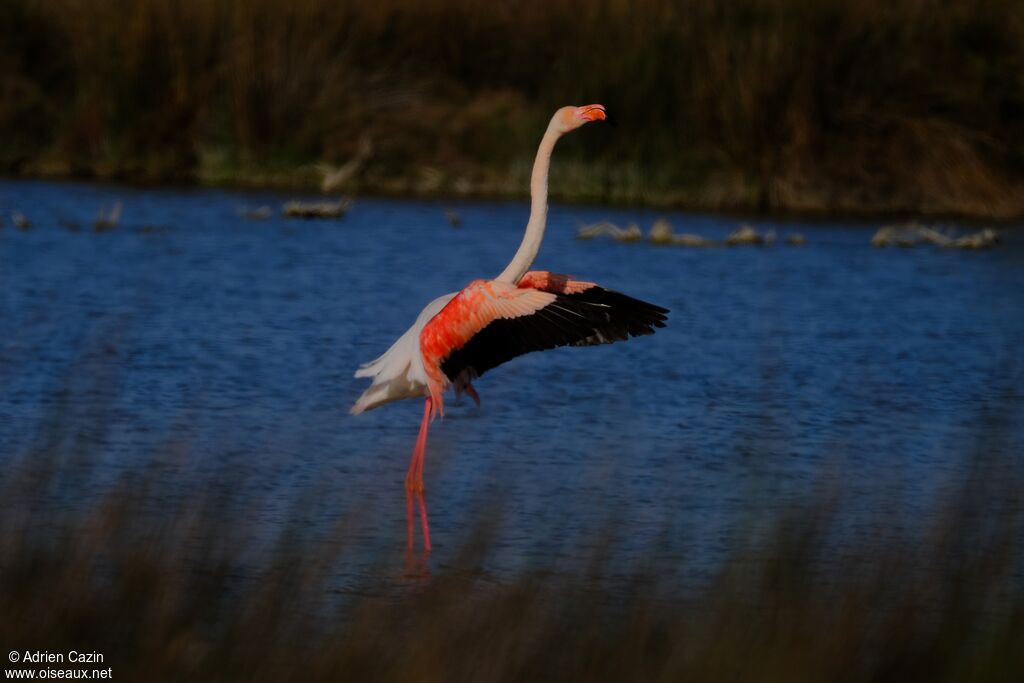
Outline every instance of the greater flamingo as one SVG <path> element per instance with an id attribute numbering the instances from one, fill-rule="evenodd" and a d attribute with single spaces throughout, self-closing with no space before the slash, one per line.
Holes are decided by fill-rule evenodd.
<path id="1" fill-rule="evenodd" d="M 486 371 L 524 353 L 569 345 L 582 346 L 610 343 L 634 336 L 653 334 L 655 328 L 664 327 L 668 310 L 568 276 L 541 271 L 528 271 L 538 252 L 546 227 L 548 174 L 552 151 L 559 137 L 589 122 L 606 119 L 604 106 L 597 104 L 579 107 L 567 106 L 555 112 L 540 143 L 531 175 L 531 211 L 522 242 L 511 262 L 495 280 L 475 279 L 459 292 L 443 295 L 426 306 L 413 324 L 382 356 L 361 366 L 354 376 L 372 378 L 372 384 L 350 409 L 355 415 L 392 401 L 425 396 L 422 420 L 405 481 L 408 547 L 414 548 L 414 500 L 418 503 L 425 552 L 431 549 L 423 482 L 424 457 L 429 423 L 444 412 L 443 393 L 451 385 L 458 394 L 465 392 L 479 405 L 479 397 L 471 382 Z"/>

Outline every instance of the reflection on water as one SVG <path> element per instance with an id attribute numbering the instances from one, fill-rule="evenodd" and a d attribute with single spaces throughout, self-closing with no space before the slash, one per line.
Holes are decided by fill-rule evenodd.
<path id="1" fill-rule="evenodd" d="M 659 214 L 647 211 L 555 206 L 537 267 L 574 274 L 672 309 L 668 329 L 625 345 L 551 351 L 520 358 L 480 379 L 481 409 L 469 401 L 451 404 L 447 418 L 432 429 L 426 472 L 435 544 L 443 562 L 447 544 L 495 499 L 504 506 L 498 545 L 512 562 L 553 556 L 612 521 L 634 548 L 646 548 L 669 526 L 673 538 L 657 547 L 669 557 L 714 557 L 731 548 L 744 524 L 811 495 L 823 477 L 837 483 L 867 518 L 881 511 L 914 520 L 963 472 L 961 459 L 980 414 L 996 407 L 1011 414 L 1007 453 L 1022 453 L 1020 349 L 1024 346 L 1024 238 L 1009 230 L 1000 248 L 978 254 L 936 249 L 876 250 L 868 246 L 875 225 L 801 224 L 807 246 L 703 250 L 574 240 L 576 222 L 636 220 L 647 227 Z M 0 229 L 0 451 L 6 457 L 32 448 L 58 414 L 78 425 L 66 447 L 102 457 L 93 489 L 74 493 L 87 499 L 152 452 L 166 452 L 183 496 L 227 470 L 250 502 L 255 526 L 281 524 L 294 510 L 295 492 L 318 491 L 302 512 L 313 526 L 346 516 L 367 549 L 401 545 L 404 539 L 403 478 L 422 406 L 410 401 L 351 418 L 346 410 L 364 388 L 353 369 L 382 352 L 432 298 L 501 271 L 518 244 L 528 209 L 526 203 L 458 203 L 461 226 L 453 229 L 441 203 L 359 199 L 341 221 L 247 220 L 238 207 L 283 204 L 286 195 L 202 190 L 142 190 L 98 185 L 0 182 L 0 214 L 20 210 L 33 221 L 31 230 Z M 737 226 L 732 218 L 669 214 L 676 230 L 721 238 Z M 96 235 L 92 227 L 98 208 L 124 202 L 118 227 Z M 757 228 L 790 231 L 786 221 L 759 221 Z M 850 519 L 849 534 L 866 533 L 867 522 Z"/>

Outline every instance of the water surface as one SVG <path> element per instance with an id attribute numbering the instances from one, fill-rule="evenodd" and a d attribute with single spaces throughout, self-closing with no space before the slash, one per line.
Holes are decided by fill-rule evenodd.
<path id="1" fill-rule="evenodd" d="M 537 267 L 576 275 L 672 309 L 668 327 L 654 336 L 603 347 L 557 350 L 518 358 L 479 380 L 483 406 L 449 400 L 447 418 L 432 427 L 426 474 L 438 563 L 493 502 L 502 506 L 496 547 L 508 563 L 539 560 L 573 552 L 611 522 L 630 553 L 658 552 L 671 559 L 720 558 L 753 523 L 834 486 L 863 516 L 849 519 L 849 534 L 870 534 L 879 514 L 917 520 L 943 491 L 970 474 L 964 458 L 993 414 L 1004 424 L 1002 458 L 1013 458 L 1024 442 L 1020 408 L 1024 338 L 1024 239 L 1010 228 L 998 248 L 983 252 L 869 247 L 874 224 L 752 221 L 757 228 L 805 234 L 804 247 L 689 249 L 574 239 L 577 223 L 605 219 L 644 225 L 664 214 L 679 231 L 722 237 L 738 224 L 728 217 L 554 205 Z M 293 196 L 268 192 L 138 189 L 90 184 L 0 181 L 0 454 L 7 458 L 28 452 L 56 432 L 67 450 L 85 454 L 97 476 L 74 497 L 87 500 L 159 452 L 167 475 L 186 496 L 227 475 L 251 508 L 255 530 L 276 528 L 298 514 L 311 526 L 349 518 L 356 544 L 370 551 L 400 546 L 404 538 L 403 477 L 423 406 L 411 400 L 352 418 L 347 409 L 364 388 L 353 369 L 384 351 L 432 298 L 501 271 L 517 247 L 528 212 L 527 203 L 441 202 L 359 199 L 343 220 L 304 222 L 279 218 L 278 207 Z M 98 207 L 123 201 L 124 217 L 116 230 L 96 235 L 92 226 Z M 245 220 L 239 206 L 273 206 L 267 221 Z M 11 210 L 22 210 L 35 224 L 28 232 L 14 229 Z M 460 212 L 463 227 L 453 229 L 443 214 L 447 206 Z"/>

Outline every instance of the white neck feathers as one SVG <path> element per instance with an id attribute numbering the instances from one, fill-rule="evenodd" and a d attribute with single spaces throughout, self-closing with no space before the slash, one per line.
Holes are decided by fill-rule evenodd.
<path id="1" fill-rule="evenodd" d="M 551 156 L 556 142 L 563 134 L 553 117 L 540 143 L 531 174 L 531 211 L 523 239 L 513 259 L 501 274 L 497 277 L 497 281 L 516 284 L 530 268 L 539 250 L 545 232 L 547 215 L 548 177 Z"/>

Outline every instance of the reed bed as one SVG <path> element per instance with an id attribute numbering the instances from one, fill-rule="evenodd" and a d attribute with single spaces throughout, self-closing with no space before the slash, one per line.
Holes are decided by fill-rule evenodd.
<path id="1" fill-rule="evenodd" d="M 1014 0 L 876 0 L 803 3 L 792 0 L 641 0 L 576 0 L 475 3 L 468 0 L 354 2 L 350 0 L 6 0 L 0 7 L 0 168 L 13 173 L 303 186 L 340 185 L 343 192 L 521 196 L 539 131 L 556 105 L 601 101 L 619 118 L 620 128 L 584 134 L 560 148 L 553 189 L 562 198 L 651 204 L 815 211 L 904 211 L 1008 217 L 1024 214 L 1024 6 Z M 339 182 L 321 169 L 351 168 Z"/>

